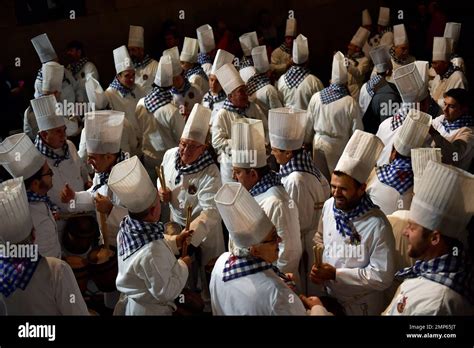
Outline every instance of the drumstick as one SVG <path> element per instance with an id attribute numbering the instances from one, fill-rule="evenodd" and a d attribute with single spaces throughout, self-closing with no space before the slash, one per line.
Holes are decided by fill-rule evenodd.
<path id="1" fill-rule="evenodd" d="M 314 258 L 314 264 L 318 269 L 322 263 L 322 257 L 324 249 L 324 246 L 320 244 L 317 244 L 313 246 Z"/>
<path id="2" fill-rule="evenodd" d="M 191 221 L 192 211 L 192 205 L 188 205 L 187 208 L 186 224 L 185 229 L 188 230 L 189 230 L 190 225 Z"/>
<path id="3" fill-rule="evenodd" d="M 164 190 L 166 190 L 167 189 L 166 184 L 164 172 L 164 169 L 162 165 L 160 167 L 160 182 L 163 189 Z"/>
<path id="4" fill-rule="evenodd" d="M 108 227 L 106 222 L 107 218 L 106 214 L 104 213 L 98 212 L 99 216 L 99 218 L 100 230 L 101 230 L 104 241 L 104 248 L 106 249 L 110 249 L 109 247 L 110 243 L 108 239 Z"/>

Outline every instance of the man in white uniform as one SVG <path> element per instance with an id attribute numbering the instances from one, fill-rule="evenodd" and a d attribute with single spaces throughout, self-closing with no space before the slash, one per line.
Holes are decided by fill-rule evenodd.
<path id="1" fill-rule="evenodd" d="M 258 120 L 239 120 L 232 123 L 232 133 L 233 151 L 232 155 L 233 175 L 234 179 L 243 185 L 255 199 L 272 222 L 280 239 L 278 259 L 275 264 L 282 273 L 291 273 L 298 289 L 301 289 L 299 273 L 299 266 L 302 250 L 298 210 L 283 186 L 279 175 L 271 170 L 267 163 L 264 131 L 262 122 Z"/>
<path id="2" fill-rule="evenodd" d="M 138 135 L 140 131 L 135 113 L 136 107 L 139 100 L 145 96 L 145 93 L 142 87 L 135 83 L 135 69 L 133 66 L 132 61 L 125 46 L 121 46 L 113 51 L 116 72 L 116 76 L 105 92 L 107 99 L 112 110 L 124 112 L 125 113 L 125 117 L 129 122 L 134 133 L 129 134 L 129 142 L 136 144 L 136 147 L 130 149 L 130 155 L 140 154 L 141 149 L 141 145 L 138 141 Z"/>
<path id="3" fill-rule="evenodd" d="M 214 315 L 306 315 L 304 304 L 282 279 L 283 274 L 271 264 L 278 259 L 278 244 L 280 240 L 274 226 L 263 210 L 240 183 L 227 183 L 220 189 L 215 198 L 218 209 L 229 231 L 232 242 L 234 246 L 232 252 L 226 252 L 219 257 L 212 272 L 210 288 L 211 292 L 212 310 Z M 305 303 L 311 310 L 311 314 L 328 314 L 317 297 L 306 298 L 301 296 Z"/>
<path id="4" fill-rule="evenodd" d="M 462 170 L 449 166 L 430 161 L 425 170 L 410 209 L 409 224 L 404 233 L 408 241 L 408 255 L 417 260 L 414 266 L 402 270 L 397 273 L 398 277 L 405 279 L 399 288 L 391 303 L 384 312 L 385 315 L 427 315 L 431 316 L 456 315 L 473 315 L 474 311 L 472 287 L 470 281 L 472 274 L 472 268 L 467 262 L 467 234 L 466 226 L 474 211 L 474 176 Z"/>
<path id="5" fill-rule="evenodd" d="M 453 88 L 459 88 L 468 89 L 468 83 L 464 74 L 460 68 L 450 63 L 452 49 L 451 51 L 452 44 L 451 40 L 444 37 L 434 37 L 433 47 L 432 66 L 437 75 L 431 83 L 430 90 L 431 95 L 436 102 L 443 108 L 443 94 Z"/>
<path id="6" fill-rule="evenodd" d="M 302 282 L 302 286 L 304 294 L 311 294 L 314 290 L 308 279 L 308 274 L 314 261 L 312 249 L 312 241 L 317 228 L 323 204 L 329 197 L 330 191 L 328 181 L 314 165 L 310 153 L 302 148 L 307 117 L 305 111 L 283 108 L 270 110 L 269 126 L 270 140 L 273 155 L 280 166 L 279 174 L 283 185 L 298 210 L 301 240 L 303 254 L 299 272 Z"/>
<path id="7" fill-rule="evenodd" d="M 208 77 L 210 77 L 211 70 L 216 53 L 216 47 L 213 30 L 211 26 L 206 24 L 197 28 L 196 30 L 199 47 L 198 62 Z"/>
<path id="8" fill-rule="evenodd" d="M 238 67 L 239 70 L 253 65 L 253 61 L 252 57 L 251 52 L 253 48 L 259 46 L 257 34 L 254 30 L 253 32 L 249 32 L 244 34 L 239 37 L 239 40 L 243 54 L 243 56 L 239 62 Z"/>
<path id="9" fill-rule="evenodd" d="M 205 91 L 203 91 L 196 85 L 190 83 L 188 79 L 184 77 L 184 73 L 180 61 L 180 57 L 178 47 L 175 47 L 168 49 L 163 52 L 163 56 L 169 56 L 172 62 L 173 74 L 173 87 L 171 91 L 173 98 L 173 103 L 178 109 L 182 116 L 186 120 L 195 104 L 201 102 Z"/>
<path id="10" fill-rule="evenodd" d="M 44 157 L 40 154 L 31 141 L 24 133 L 20 133 L 11 136 L 5 139 L 0 145 L 0 162 L 5 168 L 14 178 L 18 178 L 22 177 L 25 183 L 31 216 L 35 231 L 36 239 L 35 241 L 38 246 L 39 252 L 42 256 L 47 256 L 61 258 L 61 247 L 59 239 L 57 225 L 55 219 L 60 209 L 48 198 L 48 192 L 52 186 L 53 171 L 49 167 Z"/>
<path id="11" fill-rule="evenodd" d="M 178 147 L 172 148 L 165 153 L 163 167 L 166 189 L 158 179 L 158 186 L 161 199 L 164 204 L 169 204 L 171 215 L 171 221 L 175 222 L 184 228 L 186 224 L 188 206 L 192 206 L 190 229 L 194 231 L 191 240 L 192 249 L 200 248 L 200 261 L 194 265 L 190 275 L 190 286 L 192 290 L 201 289 L 201 297 L 210 309 L 210 296 L 206 276 L 205 267 L 211 260 L 216 258 L 224 252 L 224 244 L 221 219 L 215 206 L 214 197 L 221 185 L 220 173 L 208 150 L 206 141 L 209 130 L 210 110 L 196 103 L 184 128 Z M 172 236 L 166 238 L 175 254 L 179 254 L 179 250 L 176 235 Z"/>
<path id="12" fill-rule="evenodd" d="M 144 45 L 144 28 L 140 26 L 136 26 L 130 25 L 129 32 L 128 44 L 127 48 L 135 69 L 135 83 L 143 89 L 143 93 L 148 93 L 152 90 L 152 86 L 158 66 L 158 62 L 147 54 L 145 54 Z"/>
<path id="13" fill-rule="evenodd" d="M 183 48 L 180 55 L 180 59 L 181 65 L 184 71 L 184 77 L 192 84 L 197 86 L 201 91 L 205 91 L 209 90 L 209 85 L 208 78 L 206 74 L 200 64 L 198 64 L 198 51 L 199 47 L 198 40 L 193 38 L 185 37 L 184 39 Z"/>
<path id="14" fill-rule="evenodd" d="M 233 181 L 232 176 L 232 162 L 231 155 L 232 145 L 231 132 L 232 122 L 238 119 L 245 118 L 262 119 L 266 137 L 268 133 L 268 126 L 267 119 L 257 104 L 249 101 L 244 82 L 235 68 L 232 64 L 229 63 L 224 65 L 216 71 L 216 75 L 227 95 L 227 98 L 222 109 L 217 114 L 211 128 L 212 142 L 213 147 L 220 157 L 220 167 L 222 183 Z"/>
<path id="15" fill-rule="evenodd" d="M 393 27 L 394 44 L 390 49 L 390 54 L 393 66 L 393 70 L 395 70 L 402 66 L 412 63 L 417 59 L 414 56 L 410 55 L 409 46 L 408 36 L 406 32 L 405 26 L 402 22 L 402 24 L 398 24 Z"/>
<path id="16" fill-rule="evenodd" d="M 316 76 L 311 74 L 309 68 L 307 67 L 309 55 L 308 40 L 306 37 L 301 34 L 293 41 L 292 56 L 292 60 L 293 64 L 284 75 L 280 77 L 277 83 L 277 88 L 284 106 L 305 110 L 308 108 L 309 101 L 314 94 L 324 88 L 322 83 Z"/>
<path id="17" fill-rule="evenodd" d="M 474 117 L 470 114 L 469 103 L 471 98 L 469 94 L 465 89 L 457 88 L 447 91 L 444 95 L 444 106 L 443 110 L 444 114 L 438 117 L 434 120 L 430 129 L 430 133 L 435 147 L 440 147 L 443 154 L 443 162 L 450 164 L 465 170 L 469 170 L 472 166 L 474 155 Z"/>
<path id="18" fill-rule="evenodd" d="M 88 76 L 90 76 L 95 79 L 99 81 L 99 75 L 96 66 L 90 61 L 86 55 L 83 44 L 78 41 L 71 41 L 66 48 L 66 53 L 69 58 L 71 62 L 67 67 L 67 68 L 71 73 L 78 83 L 80 92 L 82 96 L 82 101 L 88 101 L 85 88 L 85 83 Z"/>
<path id="19" fill-rule="evenodd" d="M 217 79 L 216 72 L 222 65 L 233 62 L 234 56 L 230 53 L 224 50 L 218 49 L 216 56 L 209 74 L 209 90 L 204 96 L 201 104 L 211 110 L 211 117 L 210 124 L 212 125 L 217 114 L 220 109 L 222 109 L 227 96 L 221 85 Z"/>
<path id="20" fill-rule="evenodd" d="M 20 257 L 10 257 L 6 255 L 0 255 L 0 267 L 2 271 L 0 275 L 0 290 L 8 315 L 89 315 L 88 310 L 70 266 L 65 262 L 53 257 L 43 257 L 34 250 L 35 232 L 31 219 L 26 192 L 22 178 L 17 178 L 0 183 L 0 217 L 2 224 L 0 231 L 0 241 L 7 251 L 13 247 L 18 248 L 29 245 L 31 254 Z M 75 302 L 70 301 L 74 297 Z"/>
<path id="21" fill-rule="evenodd" d="M 140 131 L 139 134 L 139 141 L 142 145 L 143 161 L 145 167 L 151 179 L 155 181 L 157 177 L 155 168 L 160 166 L 166 151 L 177 146 L 182 132 L 184 128 L 185 121 L 179 112 L 178 108 L 172 104 L 172 96 L 170 92 L 173 82 L 173 73 L 171 60 L 169 56 L 162 56 L 158 66 L 152 91 L 138 102 L 136 110 L 136 115 Z"/>
<path id="22" fill-rule="evenodd" d="M 164 238 L 164 228 L 162 223 L 158 221 L 160 217 L 160 202 L 158 193 L 145 169 L 136 156 L 115 165 L 110 175 L 109 185 L 114 194 L 127 208 L 129 212 L 122 221 L 117 239 L 118 251 L 118 266 L 119 270 L 116 281 L 117 288 L 122 294 L 114 312 L 115 315 L 171 315 L 176 308 L 174 301 L 182 291 L 188 277 L 188 267 L 191 263 L 190 257 L 186 255 L 176 259 Z"/>
<path id="23" fill-rule="evenodd" d="M 325 202 L 315 242 L 324 250 L 321 264 L 314 264 L 311 273 L 311 280 L 317 284 L 323 284 L 329 296 L 335 298 L 343 307 L 347 315 L 379 315 L 385 307 L 383 291 L 391 285 L 394 273 L 394 239 L 391 226 L 382 211 L 375 206 L 366 193 L 366 181 L 384 144 L 377 137 L 371 134 L 357 130 L 348 143 L 332 175 L 331 184 L 333 197 Z"/>
<path id="24" fill-rule="evenodd" d="M 454 22 L 446 22 L 445 28 L 443 37 L 450 39 L 450 43 L 452 48 L 451 51 L 451 62 L 454 66 L 459 67 L 465 74 L 466 70 L 465 65 L 463 57 L 459 56 L 456 51 L 457 51 L 457 45 L 460 37 L 461 29 L 462 24 Z"/>
<path id="25" fill-rule="evenodd" d="M 292 62 L 292 58 L 293 40 L 295 39 L 297 32 L 297 22 L 295 18 L 289 18 L 286 20 L 285 35 L 284 42 L 280 46 L 273 50 L 271 57 L 271 69 L 275 74 L 276 81 L 281 75 L 285 74 L 287 70 L 291 67 Z"/>
<path id="26" fill-rule="evenodd" d="M 316 163 L 320 163 L 319 156 L 324 156 L 324 162 L 327 162 L 328 172 L 331 173 L 340 157 L 346 144 L 356 129 L 363 129 L 359 106 L 357 102 L 349 93 L 347 88 L 348 74 L 345 64 L 345 57 L 341 52 L 337 52 L 334 56 L 332 66 L 332 72 L 331 85 L 316 94 L 312 97 L 308 107 L 308 122 L 306 128 L 306 143 L 313 143 L 313 157 Z"/>
<path id="27" fill-rule="evenodd" d="M 390 48 L 393 44 L 393 34 L 390 27 L 390 8 L 384 7 L 379 7 L 379 13 L 377 25 L 377 33 L 370 39 L 369 44 L 372 49 L 380 45 L 388 45 Z"/>
<path id="28" fill-rule="evenodd" d="M 369 59 L 364 54 L 362 50 L 370 34 L 368 30 L 360 26 L 358 30 L 349 43 L 347 52 L 348 88 L 350 93 L 355 100 L 359 100 L 360 89 L 365 81 L 367 80 L 367 75 L 371 69 L 371 64 Z"/>
<path id="29" fill-rule="evenodd" d="M 411 156 L 411 150 L 420 147 L 425 143 L 431 123 L 431 116 L 427 114 L 418 111 L 412 110 L 406 118 L 396 136 L 391 155 L 390 163 L 376 168 L 368 179 L 366 192 L 374 203 L 388 216 L 398 210 L 408 210 L 412 201 L 413 193 L 413 183 L 414 177 L 412 169 Z"/>

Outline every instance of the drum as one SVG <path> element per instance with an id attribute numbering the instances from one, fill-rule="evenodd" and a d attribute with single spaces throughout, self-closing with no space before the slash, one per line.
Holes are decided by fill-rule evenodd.
<path id="1" fill-rule="evenodd" d="M 72 254 L 80 255 L 86 253 L 97 240 L 100 234 L 97 222 L 93 216 L 80 216 L 78 217 L 72 217 L 67 220 L 63 235 L 63 244 L 66 250 Z"/>
<path id="2" fill-rule="evenodd" d="M 89 275 L 88 266 L 89 264 L 87 259 L 77 256 L 67 256 L 63 258 L 69 265 L 72 269 L 80 290 L 83 295 L 87 288 L 87 284 L 89 279 Z"/>
<path id="3" fill-rule="evenodd" d="M 91 278 L 95 283 L 98 289 L 103 292 L 111 292 L 116 290 L 116 280 L 118 272 L 118 261 L 115 247 L 112 249 L 107 249 L 102 246 L 95 248 L 88 254 L 89 270 Z"/>

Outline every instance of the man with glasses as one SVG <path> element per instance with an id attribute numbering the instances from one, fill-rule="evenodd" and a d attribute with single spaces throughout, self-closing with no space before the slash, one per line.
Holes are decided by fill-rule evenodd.
<path id="1" fill-rule="evenodd" d="M 201 295 L 210 310 L 210 297 L 204 268 L 210 261 L 224 252 L 224 244 L 220 216 L 215 206 L 214 195 L 221 186 L 220 174 L 216 164 L 207 149 L 206 141 L 209 130 L 209 123 L 212 112 L 199 104 L 195 104 L 184 129 L 178 147 L 169 150 L 165 153 L 163 161 L 163 170 L 165 182 L 158 181 L 159 194 L 163 203 L 169 204 L 172 221 L 178 224 L 183 228 L 186 224 L 188 207 L 192 208 L 190 230 L 194 231 L 191 240 L 191 249 L 199 247 L 201 256 L 196 265 L 190 272 L 189 284 L 192 290 L 202 289 Z M 175 254 L 179 254 L 185 234 L 165 236 Z"/>

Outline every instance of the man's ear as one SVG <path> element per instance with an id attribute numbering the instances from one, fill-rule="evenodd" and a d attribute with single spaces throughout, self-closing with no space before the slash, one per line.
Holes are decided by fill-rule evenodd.
<path id="1" fill-rule="evenodd" d="M 292 151 L 285 151 L 285 158 L 289 160 L 290 158 L 291 160 L 292 155 Z"/>
<path id="2" fill-rule="evenodd" d="M 434 230 L 431 234 L 430 241 L 431 239 L 431 244 L 434 246 L 438 245 L 441 241 L 441 235 L 440 231 L 436 230 Z"/>
<path id="3" fill-rule="evenodd" d="M 254 257 L 259 257 L 260 255 L 260 253 L 257 247 L 253 246 L 251 246 L 250 249 L 250 254 Z"/>

